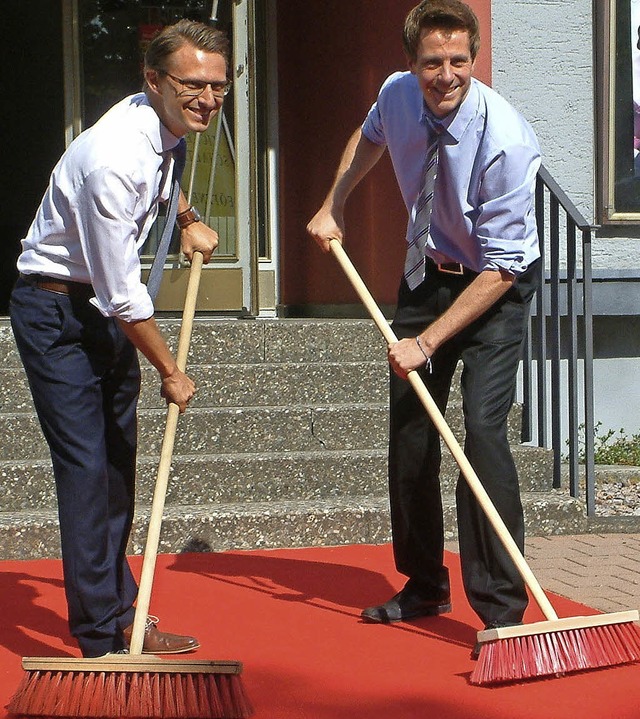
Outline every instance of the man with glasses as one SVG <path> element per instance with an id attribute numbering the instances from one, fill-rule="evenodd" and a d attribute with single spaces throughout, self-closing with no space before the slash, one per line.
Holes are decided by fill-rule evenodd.
<path id="1" fill-rule="evenodd" d="M 139 350 L 160 373 L 162 396 L 184 412 L 196 389 L 192 379 L 179 370 L 154 319 L 153 301 L 141 279 L 140 251 L 158 214 L 159 204 L 168 201 L 174 165 L 174 152 L 188 132 L 203 132 L 221 108 L 228 89 L 229 42 L 222 33 L 200 23 L 184 20 L 165 28 L 150 44 L 145 56 L 144 92 L 123 99 L 70 145 L 52 172 L 50 183 L 25 239 L 18 262 L 20 277 L 12 293 L 10 313 L 17 344 L 28 378 L 36 410 L 51 453 L 58 499 L 64 579 L 70 628 L 85 658 L 128 650 L 137 588 L 125 555 L 133 518 L 137 436 L 136 414 L 140 385 Z M 218 243 L 217 234 L 205 225 L 181 194 L 177 222 L 181 232 L 181 248 L 188 260 L 199 250 L 207 263 Z M 159 632 L 155 618 L 147 622 L 143 652 L 156 654 L 188 652 L 199 646 L 196 638 Z"/>

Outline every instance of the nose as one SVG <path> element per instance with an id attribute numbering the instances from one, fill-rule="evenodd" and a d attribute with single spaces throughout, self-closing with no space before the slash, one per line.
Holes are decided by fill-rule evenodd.
<path id="1" fill-rule="evenodd" d="M 207 84 L 204 90 L 198 97 L 199 100 L 204 103 L 209 107 L 213 107 L 219 104 L 222 104 L 224 97 L 219 95 L 215 93 L 211 85 L 212 84 Z"/>
<path id="2" fill-rule="evenodd" d="M 441 67 L 440 76 L 440 81 L 447 83 L 451 83 L 454 77 L 454 74 L 452 68 L 451 63 L 447 62 L 443 62 Z"/>

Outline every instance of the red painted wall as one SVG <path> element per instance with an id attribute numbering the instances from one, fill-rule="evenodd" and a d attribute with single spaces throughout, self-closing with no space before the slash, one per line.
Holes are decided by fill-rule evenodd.
<path id="1" fill-rule="evenodd" d="M 346 141 L 363 120 L 383 80 L 392 72 L 406 67 L 401 38 L 404 19 L 416 2 L 408 0 L 278 0 L 278 56 L 280 160 L 281 292 L 283 304 L 290 306 L 314 304 L 351 304 L 358 300 L 335 260 L 321 251 L 305 232 L 305 226 L 319 207 L 329 187 Z M 352 260 L 380 304 L 394 304 L 405 251 L 406 214 L 389 160 L 387 154 L 349 198 L 346 215 L 347 236 L 345 246 Z M 490 0 L 467 0 L 480 19 L 482 46 L 476 65 L 476 76 L 489 84 L 491 79 Z"/>

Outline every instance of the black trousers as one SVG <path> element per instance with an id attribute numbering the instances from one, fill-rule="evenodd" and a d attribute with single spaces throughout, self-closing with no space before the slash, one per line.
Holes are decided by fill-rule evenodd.
<path id="1" fill-rule="evenodd" d="M 57 491 L 64 579 L 70 628 L 85 657 L 97 656 L 123 648 L 121 630 L 132 623 L 137 587 L 126 560 L 125 552 L 133 518 L 137 431 L 136 413 L 140 384 L 140 372 L 136 350 L 113 319 L 105 318 L 89 303 L 90 291 L 67 296 L 43 290 L 19 280 L 11 296 L 10 313 L 15 338 L 25 368 L 39 420 L 50 449 Z"/>
<path id="2" fill-rule="evenodd" d="M 464 452 L 519 547 L 524 546 L 524 523 L 517 474 L 507 438 L 507 419 L 514 399 L 517 370 L 532 296 L 536 288 L 536 265 L 520 277 L 509 291 L 481 317 L 439 348 L 432 357 L 433 373 L 421 369 L 421 375 L 440 410 L 445 412 L 454 371 L 460 359 L 463 364 L 461 383 L 465 428 Z M 394 553 L 397 570 L 409 577 L 409 584 L 437 599 L 449 593 L 448 571 L 443 564 L 443 519 L 439 478 L 441 455 L 439 436 L 411 385 L 391 372 L 390 408 L 389 482 Z M 459 476 L 456 492 L 459 546 L 465 592 L 472 607 L 484 623 L 515 623 L 521 621 L 528 600 L 524 584 L 462 476 Z M 441 273 L 429 262 L 425 281 L 412 292 L 402 279 L 393 329 L 399 338 L 414 337 L 444 312 L 471 282 L 476 275 L 461 276 Z"/>

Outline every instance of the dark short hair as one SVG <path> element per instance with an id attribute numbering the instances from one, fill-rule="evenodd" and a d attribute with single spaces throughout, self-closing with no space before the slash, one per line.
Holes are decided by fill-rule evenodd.
<path id="1" fill-rule="evenodd" d="M 168 57 L 185 45 L 189 45 L 206 52 L 219 54 L 224 57 L 228 72 L 230 60 L 230 44 L 226 34 L 203 23 L 186 19 L 182 19 L 175 24 L 164 27 L 151 41 L 145 53 L 144 63 L 146 68 L 158 71 L 164 70 Z"/>
<path id="2" fill-rule="evenodd" d="M 424 0 L 420 4 L 413 8 L 407 16 L 403 32 L 403 43 L 405 52 L 411 61 L 416 59 L 422 30 L 466 31 L 469 36 L 470 49 L 472 61 L 476 58 L 480 44 L 479 24 L 476 15 L 468 5 L 460 0 Z"/>

